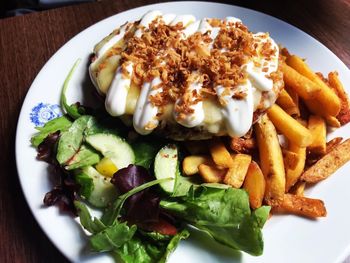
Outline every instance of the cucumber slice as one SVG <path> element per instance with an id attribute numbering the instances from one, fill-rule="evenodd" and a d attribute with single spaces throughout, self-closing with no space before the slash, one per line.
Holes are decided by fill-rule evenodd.
<path id="1" fill-rule="evenodd" d="M 133 151 L 130 145 L 123 139 L 113 134 L 101 133 L 96 134 L 92 135 L 86 137 L 86 142 L 90 144 L 94 148 L 98 151 L 102 153 L 102 155 L 111 159 L 118 169 L 124 168 L 131 164 L 135 163 L 135 156 Z"/>
<path id="2" fill-rule="evenodd" d="M 105 177 L 102 175 L 95 169 L 91 166 L 88 166 L 78 170 L 79 171 L 75 176 L 76 181 L 80 184 L 81 188 L 80 189 L 80 194 L 90 203 L 95 207 L 104 208 L 116 198 L 118 193 L 114 185 L 110 183 L 110 178 Z"/>
<path id="3" fill-rule="evenodd" d="M 168 178 L 173 178 L 173 180 L 164 182 L 160 184 L 160 187 L 166 192 L 170 194 L 174 192 L 176 181 L 179 175 L 178 162 L 178 148 L 174 145 L 168 145 L 160 149 L 155 158 L 154 165 L 155 178 L 159 179 Z"/>

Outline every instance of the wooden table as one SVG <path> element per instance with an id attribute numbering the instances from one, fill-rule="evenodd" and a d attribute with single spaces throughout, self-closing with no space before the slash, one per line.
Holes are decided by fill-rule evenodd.
<path id="1" fill-rule="evenodd" d="M 0 112 L 1 128 L 0 132 L 1 146 L 0 167 L 3 167 L 0 176 L 0 262 L 63 262 L 67 261 L 42 232 L 28 208 L 20 187 L 16 170 L 14 147 L 16 124 L 22 102 L 33 80 L 46 61 L 66 42 L 80 31 L 104 18 L 128 9 L 159 1 L 145 0 L 130 1 L 126 0 L 106 0 L 93 3 L 76 5 L 28 15 L 0 20 Z M 350 0 L 319 0 L 299 1 L 278 1 L 244 0 L 229 2 L 267 13 L 282 19 L 298 27 L 322 42 L 336 54 L 349 68 L 350 64 Z M 27 176 L 31 176 L 29 166 Z"/>

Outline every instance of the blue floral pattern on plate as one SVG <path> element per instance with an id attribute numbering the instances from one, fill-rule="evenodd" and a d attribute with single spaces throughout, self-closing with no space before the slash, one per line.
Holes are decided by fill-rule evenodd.
<path id="1" fill-rule="evenodd" d="M 32 109 L 29 117 L 30 117 L 31 122 L 36 126 L 42 126 L 47 122 L 55 118 L 62 116 L 62 113 L 59 105 L 57 104 L 52 104 L 40 102 L 35 106 Z"/>

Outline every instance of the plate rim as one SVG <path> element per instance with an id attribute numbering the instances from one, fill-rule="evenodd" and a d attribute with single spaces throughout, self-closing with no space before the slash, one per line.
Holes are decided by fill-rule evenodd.
<path id="1" fill-rule="evenodd" d="M 45 63 L 36 75 L 30 86 L 27 90 L 21 106 L 17 121 L 15 137 L 15 158 L 17 174 L 23 195 L 27 205 L 36 222 L 39 226 L 41 230 L 59 252 L 68 260 L 74 262 L 75 259 L 70 257 L 67 252 L 60 248 L 53 236 L 51 236 L 49 231 L 40 223 L 39 217 L 26 194 L 23 180 L 19 170 L 20 170 L 21 163 L 18 152 L 20 151 L 20 147 L 24 146 L 20 144 L 21 138 L 20 131 L 21 123 L 25 118 L 23 109 L 25 104 L 28 103 L 30 97 L 30 92 L 33 86 L 36 86 L 36 82 L 38 82 L 39 76 L 45 72 L 52 60 L 54 60 L 64 48 L 66 46 L 70 44 L 90 30 L 98 24 L 121 15 L 125 15 L 129 12 L 135 11 L 147 8 L 154 9 L 160 6 L 164 6 L 176 4 L 187 4 L 210 5 L 217 5 L 231 7 L 247 11 L 254 14 L 264 15 L 271 19 L 283 24 L 286 26 L 294 28 L 299 33 L 312 39 L 318 43 L 329 55 L 334 57 L 350 72 L 348 66 L 325 45 L 313 36 L 308 34 L 298 27 L 272 15 L 249 8 L 233 4 L 224 3 L 209 1 L 169 1 L 167 2 L 144 5 L 129 9 L 104 18 L 87 27 L 72 37 L 56 50 Z M 350 251 L 350 242 L 348 246 L 341 255 L 339 255 L 336 261 L 340 262 L 348 256 Z"/>

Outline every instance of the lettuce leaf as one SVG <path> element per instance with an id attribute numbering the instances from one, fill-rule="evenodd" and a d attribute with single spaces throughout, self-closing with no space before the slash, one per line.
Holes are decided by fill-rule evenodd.
<path id="1" fill-rule="evenodd" d="M 264 206 L 252 212 L 250 211 L 248 194 L 244 190 L 231 188 L 225 189 L 199 186 L 201 187 L 192 187 L 186 196 L 178 198 L 169 198 L 160 202 L 160 206 L 173 214 L 212 236 L 216 241 L 234 249 L 241 250 L 253 255 L 261 255 L 263 251 L 263 241 L 261 229 L 269 215 L 270 207 Z"/>
<path id="2" fill-rule="evenodd" d="M 128 242 L 132 239 L 137 229 L 136 225 L 128 226 L 126 222 L 121 223 L 115 220 L 114 223 L 106 228 L 100 232 L 91 236 L 90 239 L 90 244 L 93 250 L 99 252 L 107 252 L 118 249 Z"/>
<path id="3" fill-rule="evenodd" d="M 61 165 L 70 166 L 76 163 L 83 162 L 81 161 L 87 162 L 82 165 L 88 165 L 96 163 L 99 161 L 100 157 L 96 151 L 91 148 L 86 147 L 82 147 L 84 140 L 84 138 L 92 133 L 96 130 L 96 121 L 94 117 L 88 115 L 84 115 L 76 120 L 72 124 L 67 131 L 62 132 L 58 145 L 57 152 L 57 160 Z M 70 169 L 77 168 L 78 164 L 76 166 Z"/>
<path id="4" fill-rule="evenodd" d="M 169 241 L 165 242 L 151 242 L 148 240 L 143 240 L 140 235 L 135 235 L 132 239 L 127 242 L 120 248 L 114 251 L 125 263 L 133 263 L 137 262 L 148 263 L 155 263 L 153 262 L 165 263 L 169 256 L 176 248 L 181 240 L 189 237 L 189 232 L 184 229 L 176 235 L 172 237 Z"/>
<path id="5" fill-rule="evenodd" d="M 53 119 L 48 122 L 42 127 L 36 127 L 36 128 L 39 132 L 34 135 L 31 139 L 31 143 L 34 147 L 38 147 L 48 135 L 57 131 L 63 132 L 68 129 L 71 125 L 72 123 L 67 116 L 62 116 L 57 118 Z"/>

